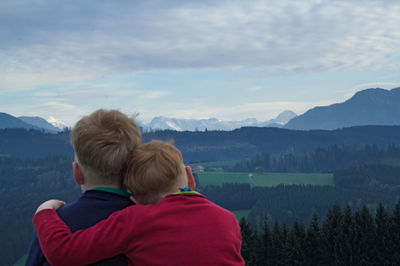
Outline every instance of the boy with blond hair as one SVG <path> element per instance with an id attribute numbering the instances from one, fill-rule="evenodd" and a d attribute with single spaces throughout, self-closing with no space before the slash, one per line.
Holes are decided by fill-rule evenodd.
<path id="1" fill-rule="evenodd" d="M 153 141 L 136 148 L 128 162 L 127 170 L 125 174 L 125 183 L 132 192 L 132 199 L 140 205 L 132 206 L 113 214 L 106 220 L 88 229 L 72 234 L 67 227 L 58 217 L 54 210 L 64 203 L 56 200 L 48 201 L 39 206 L 33 220 L 43 250 L 50 262 L 56 265 L 83 265 L 121 253 L 126 254 L 129 265 L 245 265 L 240 253 L 241 245 L 241 236 L 238 224 L 233 214 L 207 200 L 200 194 L 193 191 L 195 184 L 190 168 L 184 166 L 180 152 L 173 145 L 158 141 Z"/>
<path id="2" fill-rule="evenodd" d="M 88 228 L 105 219 L 111 214 L 132 205 L 123 183 L 122 173 L 128 157 L 141 142 L 140 129 L 133 120 L 121 112 L 114 110 L 104 110 L 100 109 L 78 121 L 71 132 L 71 141 L 76 158 L 72 164 L 74 181 L 80 186 L 83 193 L 78 200 L 58 210 L 58 215 L 67 225 L 71 232 Z M 49 265 L 40 248 L 38 240 L 35 234 L 29 250 L 26 265 Z M 94 265 L 127 265 L 126 256 L 118 256 L 111 259 L 99 262 Z"/>

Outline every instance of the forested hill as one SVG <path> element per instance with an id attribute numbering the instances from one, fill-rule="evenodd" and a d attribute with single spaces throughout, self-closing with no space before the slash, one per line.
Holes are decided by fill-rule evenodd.
<path id="1" fill-rule="evenodd" d="M 185 162 L 226 160 L 239 159 L 259 153 L 282 154 L 309 151 L 317 147 L 325 147 L 337 144 L 343 144 L 347 145 L 354 144 L 362 145 L 367 144 L 375 144 L 379 146 L 400 145 L 400 126 L 359 126 L 335 130 L 316 130 L 304 131 L 275 128 L 268 128 L 248 127 L 230 131 L 217 131 L 179 132 L 170 130 L 149 132 L 143 134 L 143 140 L 147 142 L 153 139 L 170 140 L 174 141 L 176 146 L 182 151 Z M 69 132 L 65 131 L 57 134 L 47 134 L 39 131 L 20 129 L 0 129 L 0 156 L 43 156 L 49 154 L 72 155 L 73 151 L 69 140 Z"/>
<path id="2" fill-rule="evenodd" d="M 36 130 L 29 130 L 18 128 L 8 128 L 6 129 L 0 129 L 0 156 L 5 157 L 15 156 L 32 157 L 46 156 L 51 154 L 68 155 L 73 155 L 73 150 L 69 138 L 69 132 L 65 131 L 55 134 L 46 133 Z"/>
<path id="3" fill-rule="evenodd" d="M 195 160 L 209 161 L 239 159 L 259 153 L 267 152 L 271 154 L 292 153 L 308 151 L 315 149 L 317 147 L 325 147 L 337 144 L 342 144 L 346 145 L 355 144 L 361 145 L 370 144 L 375 144 L 379 146 L 386 146 L 392 144 L 396 145 L 400 144 L 400 126 L 360 126 L 334 130 L 316 130 L 304 131 L 273 128 L 246 127 L 231 131 L 180 132 L 172 131 L 157 131 L 148 133 L 143 136 L 146 142 L 152 139 L 174 140 L 177 147 L 182 151 L 184 159 L 188 162 Z"/>

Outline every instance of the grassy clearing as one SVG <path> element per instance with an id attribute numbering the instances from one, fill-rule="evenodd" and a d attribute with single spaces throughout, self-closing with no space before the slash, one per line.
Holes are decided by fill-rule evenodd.
<path id="1" fill-rule="evenodd" d="M 25 260 L 26 262 L 27 255 L 25 255 L 19 259 L 13 266 L 24 266 L 25 264 Z"/>
<path id="2" fill-rule="evenodd" d="M 241 183 L 250 184 L 254 186 L 272 187 L 280 184 L 291 185 L 316 185 L 321 186 L 325 185 L 334 186 L 333 174 L 327 173 L 253 173 L 251 177 L 249 177 L 249 173 L 245 172 L 198 172 L 199 180 L 201 186 L 210 185 L 221 185 L 224 183 Z"/>
<path id="3" fill-rule="evenodd" d="M 250 182 L 248 177 L 248 173 L 240 172 L 198 172 L 199 180 L 201 186 L 210 185 L 221 185 L 224 183 L 244 183 L 246 184 Z"/>
<path id="4" fill-rule="evenodd" d="M 397 167 L 400 167 L 400 160 L 395 158 L 385 158 L 380 161 L 381 164 Z"/>
<path id="5" fill-rule="evenodd" d="M 239 210 L 233 211 L 233 213 L 238 221 L 240 221 L 241 218 L 244 217 L 247 219 L 248 217 L 249 212 L 250 214 L 250 209 L 246 209 L 244 210 Z"/>
<path id="6" fill-rule="evenodd" d="M 188 164 L 192 167 L 199 165 L 201 165 L 205 167 L 220 167 L 229 166 L 233 166 L 237 163 L 241 161 L 239 160 L 230 160 L 228 161 L 223 161 L 205 162 L 194 163 Z"/>
<path id="7" fill-rule="evenodd" d="M 327 173 L 265 173 L 261 174 L 253 174 L 252 178 L 255 184 L 253 185 L 262 186 L 276 186 L 280 184 L 285 184 L 290 185 L 294 184 L 299 185 L 316 185 L 321 186 L 325 185 L 334 186 L 333 174 Z"/>

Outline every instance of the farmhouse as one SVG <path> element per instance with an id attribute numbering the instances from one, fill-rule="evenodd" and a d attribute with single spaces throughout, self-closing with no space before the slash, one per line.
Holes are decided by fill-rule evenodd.
<path id="1" fill-rule="evenodd" d="M 205 169 L 202 165 L 196 165 L 198 166 L 194 166 L 192 170 L 196 172 L 204 172 L 204 168 Z"/>

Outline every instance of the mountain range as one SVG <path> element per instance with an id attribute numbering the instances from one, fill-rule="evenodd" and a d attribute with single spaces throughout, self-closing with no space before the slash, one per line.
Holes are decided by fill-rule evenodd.
<path id="1" fill-rule="evenodd" d="M 53 125 L 44 119 L 40 117 L 34 117 L 22 116 L 17 118 L 28 124 L 39 128 L 49 132 L 57 132 L 61 129 Z"/>
<path id="2" fill-rule="evenodd" d="M 52 120 L 48 121 L 42 118 L 37 116 L 33 117 L 25 116 L 15 117 L 6 113 L 0 113 L 0 129 L 9 128 L 23 128 L 28 130 L 33 129 L 43 131 L 47 133 L 56 133 L 61 131 L 65 127 L 61 127 L 63 123 L 52 118 Z"/>
<path id="3" fill-rule="evenodd" d="M 265 122 L 260 122 L 253 118 L 239 121 L 221 121 L 215 118 L 198 120 L 192 119 L 180 119 L 161 117 L 156 117 L 148 124 L 140 125 L 145 129 L 159 129 L 163 130 L 167 129 L 179 131 L 214 130 L 231 130 L 242 127 L 281 127 L 289 129 L 304 130 L 320 129 L 331 130 L 354 126 L 371 125 L 400 125 L 400 87 L 389 90 L 378 88 L 372 88 L 363 90 L 356 93 L 349 99 L 344 102 L 325 106 L 321 106 L 313 108 L 298 116 L 293 111 L 285 111 L 276 118 Z"/>
<path id="4" fill-rule="evenodd" d="M 286 110 L 273 119 L 267 121 L 261 122 L 253 118 L 251 118 L 239 121 L 224 121 L 213 118 L 196 120 L 198 119 L 181 119 L 162 117 L 155 117 L 150 123 L 146 124 L 139 121 L 135 121 L 146 131 L 151 130 L 165 130 L 188 131 L 220 130 L 231 130 L 243 127 L 281 127 L 287 123 L 292 118 L 296 116 L 294 112 Z M 40 130 L 49 133 L 56 133 L 64 129 L 67 125 L 51 116 L 50 118 L 46 120 L 37 116 L 23 116 L 17 117 L 4 113 L 0 113 L 0 128 L 19 128 Z"/>
<path id="5" fill-rule="evenodd" d="M 181 119 L 162 117 L 162 116 L 153 118 L 151 122 L 147 124 L 141 123 L 139 121 L 139 125 L 145 130 L 165 130 L 188 131 L 220 130 L 231 130 L 243 127 L 281 127 L 285 125 L 289 120 L 296 116 L 294 112 L 287 110 L 278 115 L 276 118 L 267 121 L 261 122 L 254 118 L 249 118 L 244 120 L 236 121 L 223 121 L 216 118 L 204 119 L 196 120 L 198 119 Z"/>
<path id="6" fill-rule="evenodd" d="M 162 117 L 163 116 L 156 117 L 148 124 L 137 121 L 144 131 L 157 130 L 194 131 L 217 130 L 228 131 L 243 127 L 282 127 L 288 129 L 302 130 L 323 129 L 330 130 L 348 127 L 366 125 L 400 125 L 400 87 L 391 90 L 387 90 L 379 88 L 373 88 L 360 91 L 356 93 L 349 99 L 344 102 L 334 104 L 327 106 L 321 106 L 313 108 L 298 116 L 293 112 L 288 110 L 283 112 L 273 119 L 267 121 L 261 122 L 254 118 L 250 118 L 238 121 L 223 121 L 216 118 L 202 119 L 182 119 Z M 53 117 L 46 120 L 40 117 L 26 117 L 28 116 L 15 117 L 5 113 L 0 113 L 0 128 L 20 128 L 41 130 L 50 133 L 56 133 L 67 126 Z"/>

